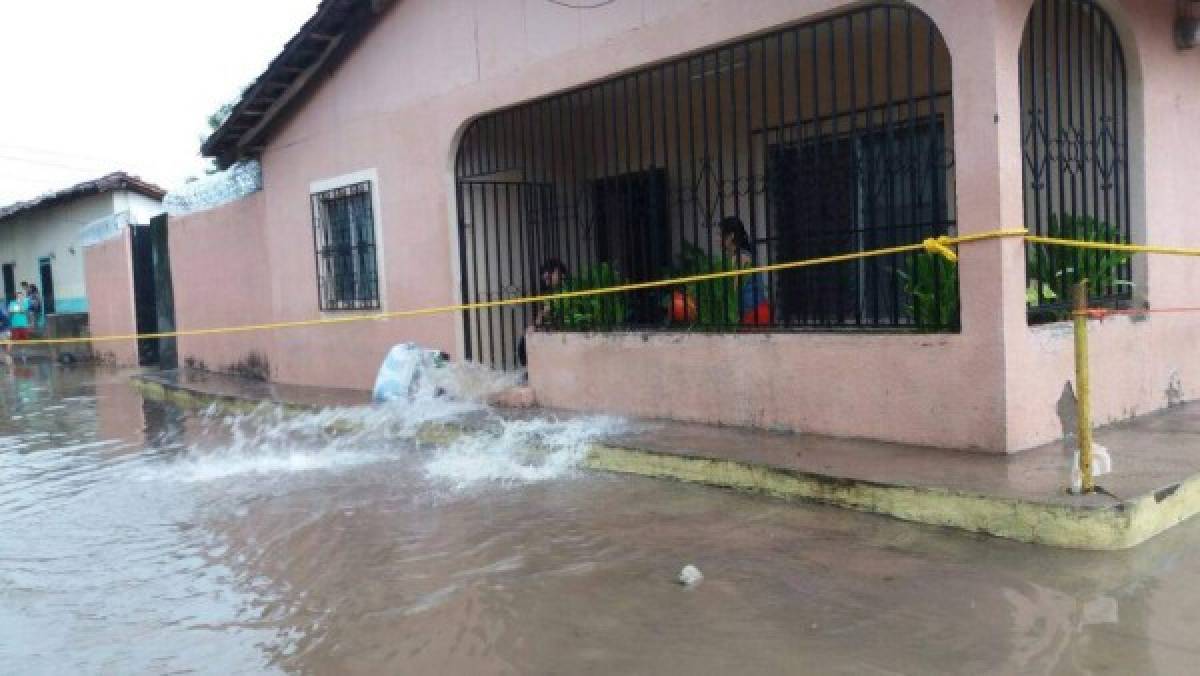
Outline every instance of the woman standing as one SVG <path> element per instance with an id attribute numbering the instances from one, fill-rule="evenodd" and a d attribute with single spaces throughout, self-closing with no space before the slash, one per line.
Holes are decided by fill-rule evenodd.
<path id="1" fill-rule="evenodd" d="M 28 310 L 30 317 L 31 328 L 39 330 L 44 327 L 43 303 L 41 295 L 36 285 L 30 283 L 29 287 L 28 304 Z"/>
<path id="2" fill-rule="evenodd" d="M 8 311 L 11 339 L 15 341 L 28 340 L 30 336 L 30 319 L 29 302 L 24 290 L 18 290 L 15 299 L 8 306 Z"/>

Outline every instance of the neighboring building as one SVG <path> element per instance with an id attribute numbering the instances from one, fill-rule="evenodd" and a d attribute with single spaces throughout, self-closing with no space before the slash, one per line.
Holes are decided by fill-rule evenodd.
<path id="1" fill-rule="evenodd" d="M 169 223 L 176 317 L 180 329 L 311 319 L 511 297 L 538 291 L 537 265 L 554 257 L 594 283 L 647 280 L 722 265 L 717 225 L 734 215 L 748 228 L 748 257 L 767 263 L 1012 227 L 1090 238 L 1200 247 L 1193 188 L 1200 167 L 1200 50 L 1177 47 L 1175 0 L 758 0 L 618 0 L 572 6 L 544 0 L 325 0 L 203 148 L 224 165 L 249 157 L 261 160 L 265 189 L 250 197 Z M 749 315 L 739 290 L 709 286 L 577 305 L 528 339 L 530 381 L 543 405 L 996 451 L 1021 450 L 1062 436 L 1061 401 L 1072 378 L 1071 339 L 1062 304 L 1068 282 L 1084 274 L 1096 281 L 1097 303 L 1149 309 L 1196 305 L 1200 267 L 1194 259 L 1060 256 L 1009 238 L 965 245 L 957 270 L 917 255 L 773 274 L 755 285 Z M 390 344 L 412 341 L 509 369 L 534 310 L 525 308 L 180 339 L 179 359 L 226 369 L 256 354 L 282 382 L 366 388 Z M 1195 397 L 1200 385 L 1200 316 L 1182 313 L 1116 318 L 1095 326 L 1092 349 L 1095 419 L 1102 424 Z"/>
<path id="2" fill-rule="evenodd" d="M 3 292 L 5 299 L 12 300 L 22 281 L 37 285 L 43 295 L 46 315 L 88 313 L 88 295 L 84 278 L 84 228 L 122 224 L 147 224 L 152 217 L 162 212 L 161 201 L 165 193 L 161 188 L 122 172 L 117 172 L 29 200 L 0 208 L 0 263 L 3 275 Z"/>

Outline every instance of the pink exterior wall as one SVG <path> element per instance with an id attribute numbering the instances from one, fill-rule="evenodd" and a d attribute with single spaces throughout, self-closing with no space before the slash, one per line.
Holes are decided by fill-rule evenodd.
<path id="1" fill-rule="evenodd" d="M 1131 128 L 1131 167 L 1134 171 L 1133 210 L 1135 240 L 1159 245 L 1200 247 L 1200 225 L 1197 221 L 1195 180 L 1200 171 L 1200 50 L 1177 51 L 1171 36 L 1174 2 L 1104 2 L 1122 32 L 1130 79 L 1131 108 L 1142 111 Z M 1150 315 L 1148 319 L 1119 318 L 1091 324 L 1091 348 L 1094 418 L 1099 425 L 1158 410 L 1179 399 L 1200 398 L 1200 313 Z M 1060 429 L 1054 406 L 1067 382 L 1073 380 L 1072 338 L 1065 324 L 1038 328 L 1014 327 L 1008 355 L 1009 449 L 1023 449 L 1056 437 Z M 1196 259 L 1155 256 L 1137 257 L 1138 297 L 1152 309 L 1199 306 L 1200 266 Z"/>
<path id="2" fill-rule="evenodd" d="M 131 233 L 127 228 L 120 236 L 84 249 L 84 277 L 89 299 L 89 329 L 92 336 L 122 336 L 136 333 L 136 319 L 134 302 Z M 97 358 L 122 366 L 138 366 L 137 346 L 134 341 L 122 340 L 94 344 L 93 351 Z"/>
<path id="3" fill-rule="evenodd" d="M 396 4 L 354 52 L 319 84 L 270 142 L 263 155 L 265 191 L 244 203 L 171 222 L 178 322 L 181 328 L 318 317 L 309 196 L 313 183 L 368 169 L 377 173 L 385 311 L 457 303 L 459 287 L 452 162 L 463 125 L 481 114 L 702 48 L 859 4 L 838 0 L 629 0 L 585 12 L 524 0 L 405 0 Z M 1027 327 L 1022 243 L 1007 239 L 964 246 L 961 265 L 962 333 L 951 336 L 780 335 L 743 337 L 686 335 L 538 336 L 530 343 L 531 379 L 543 404 L 1004 451 L 1051 440 L 1060 433 L 1054 407 L 1070 369 L 1068 337 L 1057 327 Z M 1021 225 L 1023 217 L 1017 55 L 1023 24 L 1032 0 L 971 0 L 914 0 L 938 24 L 953 58 L 955 164 L 959 231 L 965 234 Z M 1145 103 L 1145 173 L 1135 191 L 1148 240 L 1174 244 L 1198 244 L 1186 221 L 1200 143 L 1197 88 L 1200 54 L 1173 51 L 1169 2 L 1105 1 L 1128 32 L 1127 52 Z M 446 316 L 180 342 L 181 359 L 193 352 L 215 367 L 254 349 L 266 350 L 277 381 L 366 388 L 387 346 L 407 339 L 461 354 L 458 317 Z M 1158 317 L 1146 322 L 1113 321 L 1098 329 L 1095 351 L 1099 421 L 1162 406 L 1169 372 L 1178 371 L 1185 394 L 1200 378 L 1189 350 L 1198 329 L 1188 320 Z M 1184 302 L 1200 283 L 1195 262 L 1154 259 L 1144 289 L 1153 307 Z"/>
<path id="4" fill-rule="evenodd" d="M 264 292 L 268 287 L 268 262 L 263 242 L 263 197 L 261 193 L 219 208 L 169 220 L 168 239 L 173 278 L 176 325 L 179 330 L 233 326 L 271 321 L 270 297 Z M 183 336 L 178 339 L 177 348 L 180 364 L 191 363 L 215 370 L 224 370 L 254 354 L 272 357 L 273 337 L 269 331 L 202 336 Z"/>
<path id="5" fill-rule="evenodd" d="M 1003 392 L 995 387 L 964 387 L 957 374 L 986 373 L 995 368 L 988 353 L 974 349 L 960 336 L 909 336 L 766 334 L 756 335 L 616 334 L 589 336 L 532 333 L 529 346 L 531 377 L 540 403 L 633 415 L 899 441 L 966 448 L 985 448 L 981 432 L 996 428 L 996 417 L 1003 412 Z"/>
<path id="6" fill-rule="evenodd" d="M 743 3 L 690 0 L 623 2 L 585 13 L 541 3 L 408 0 L 397 4 L 331 78 L 324 81 L 273 139 L 264 153 L 266 245 L 271 261 L 271 294 L 279 320 L 318 317 L 311 247 L 298 245 L 309 238 L 308 188 L 312 182 L 355 171 L 376 169 L 387 257 L 385 310 L 446 304 L 458 301 L 452 161 L 462 127 L 477 115 L 663 59 L 850 6 L 842 0 L 760 0 L 748 9 Z M 926 348 L 924 338 L 878 336 L 864 339 L 898 363 L 913 364 L 913 372 L 896 373 L 897 383 L 879 385 L 879 372 L 852 373 L 845 389 L 872 393 L 861 400 L 862 409 L 883 413 L 896 390 L 935 392 L 944 385 L 944 375 L 925 366 L 936 359 L 972 366 L 972 421 L 955 434 L 883 435 L 945 445 L 1004 446 L 1003 368 L 1002 341 L 993 308 L 964 312 L 964 335 L 940 339 L 941 349 Z M 458 318 L 449 316 L 396 323 L 281 333 L 273 361 L 280 381 L 366 387 L 386 346 L 400 340 L 415 340 L 461 354 Z M 996 147 L 983 144 L 978 152 L 959 148 L 959 207 L 963 232 L 991 229 L 996 221 Z M 533 380 L 547 404 L 578 408 L 611 407 L 590 397 L 606 367 L 589 351 L 573 388 L 553 385 L 536 364 L 570 361 L 543 342 L 545 354 L 534 357 Z M 992 118 L 996 92 L 968 66 L 961 76 L 955 67 L 956 119 L 967 119 L 954 133 L 996 139 Z M 954 0 L 927 0 L 918 3 L 946 32 L 951 49 L 965 52 L 987 72 L 995 62 L 994 45 L 977 39 L 978 18 L 964 16 Z M 1020 257 L 1019 244 L 983 244 L 965 255 L 964 293 L 1001 295 L 993 288 L 1001 256 Z M 812 336 L 778 337 L 775 358 L 798 364 L 815 349 L 856 350 L 854 339 Z M 781 412 L 757 414 L 757 418 L 788 426 L 818 415 Z M 629 378 L 614 399 L 644 399 L 645 380 Z M 863 435 L 841 422 L 828 431 Z M 659 410 L 625 407 L 626 413 L 661 414 Z M 728 422 L 753 423 L 756 417 L 721 417 Z M 352 356 L 339 346 L 352 337 L 356 348 Z M 633 361 L 615 356 L 618 374 Z M 743 393 L 748 409 L 756 408 L 754 393 Z M 764 372 L 775 367 L 765 361 L 751 371 Z M 1012 288 L 1023 289 L 1023 279 L 1012 278 Z M 755 356 L 739 354 L 733 361 L 753 360 Z M 694 410 L 714 410 L 697 400 Z M 962 400 L 957 388 L 946 400 Z M 795 380 L 813 387 L 814 378 Z"/>

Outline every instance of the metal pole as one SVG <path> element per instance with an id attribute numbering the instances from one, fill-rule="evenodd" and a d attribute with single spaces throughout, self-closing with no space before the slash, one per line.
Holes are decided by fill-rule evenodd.
<path id="1" fill-rule="evenodd" d="M 1088 283 L 1085 278 L 1073 287 L 1074 314 L 1074 345 L 1077 398 L 1077 437 L 1079 448 L 1079 467 L 1082 479 L 1081 490 L 1082 494 L 1094 493 L 1094 483 L 1092 457 L 1092 429 L 1091 425 L 1090 388 L 1087 323 L 1088 295 Z"/>

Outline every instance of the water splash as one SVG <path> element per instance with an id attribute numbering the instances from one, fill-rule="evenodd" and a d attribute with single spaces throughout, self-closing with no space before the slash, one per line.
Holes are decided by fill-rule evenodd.
<path id="1" fill-rule="evenodd" d="M 602 437 L 620 432 L 625 426 L 619 419 L 607 417 L 588 417 L 562 421 L 541 419 L 502 422 L 497 433 L 481 432 L 466 435 L 438 452 L 425 465 L 425 472 L 430 478 L 444 482 L 459 490 L 480 482 L 518 483 L 544 481 L 569 475 L 578 467 L 592 444 Z"/>
<path id="2" fill-rule="evenodd" d="M 165 461 L 154 464 L 142 474 L 145 479 L 197 482 L 320 471 L 340 471 L 368 464 L 410 458 L 419 463 L 416 474 L 458 491 L 478 482 L 518 483 L 550 480 L 573 473 L 593 442 L 624 427 L 620 420 L 607 417 L 585 417 L 562 420 L 547 417 L 509 421 L 485 404 L 490 396 L 516 384 L 516 376 L 469 363 L 458 363 L 423 371 L 410 397 L 368 407 L 331 408 L 302 414 L 265 404 L 246 414 L 227 414 L 211 406 L 198 417 L 199 432 L 188 446 Z M 419 442 L 420 434 L 429 424 L 456 424 L 470 430 L 445 445 L 433 446 Z"/>

